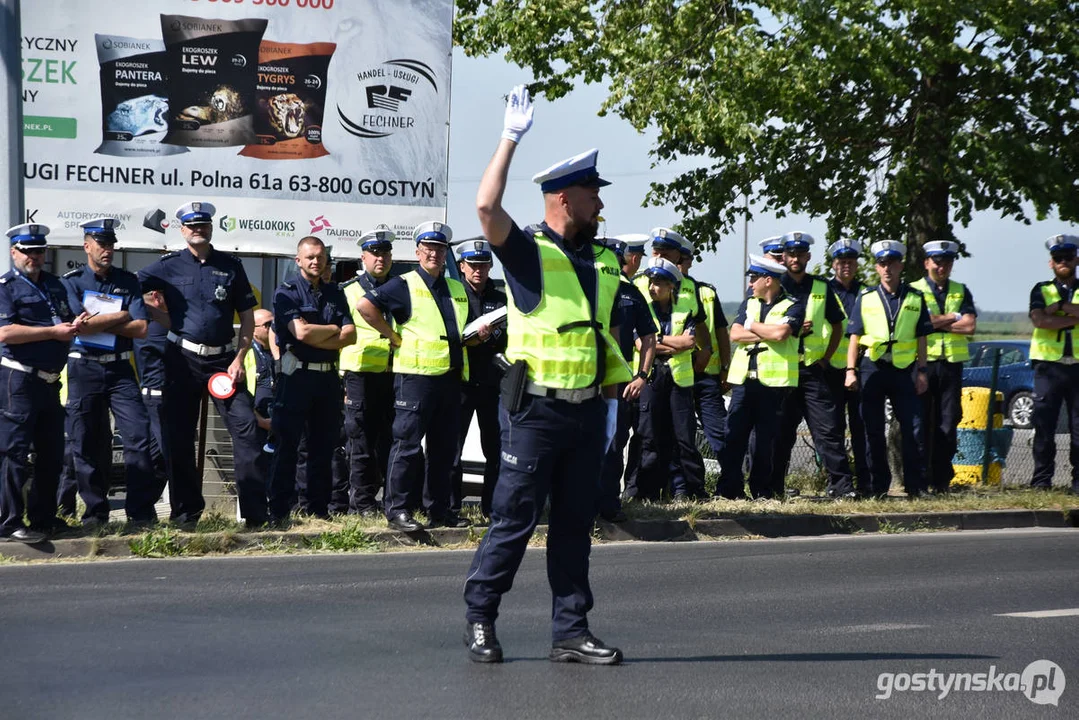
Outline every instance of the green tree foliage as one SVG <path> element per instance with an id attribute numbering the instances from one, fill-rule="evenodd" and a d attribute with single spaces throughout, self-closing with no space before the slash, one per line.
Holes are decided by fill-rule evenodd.
<path id="1" fill-rule="evenodd" d="M 741 220 L 744 194 L 758 207 L 781 214 L 787 210 L 827 218 L 829 238 L 904 239 L 918 248 L 929 239 L 954 239 L 953 224 L 967 226 L 974 211 L 990 210 L 1029 223 L 1023 204 L 1029 201 L 1039 219 L 1056 210 L 1064 221 L 1079 219 L 1079 142 L 1074 135 L 1079 117 L 1079 4 L 1065 0 L 761 0 L 753 4 L 706 0 L 456 0 L 455 41 L 470 55 L 499 54 L 534 73 L 533 91 L 554 100 L 581 82 L 607 82 L 611 90 L 601 112 L 615 112 L 639 130 L 653 127 L 658 134 L 651 161 L 656 165 L 682 158 L 698 158 L 698 167 L 667 184 L 653 184 L 648 201 L 673 204 L 683 217 L 682 228 L 709 247 Z M 912 266 L 920 266 L 920 251 L 907 255 Z"/>

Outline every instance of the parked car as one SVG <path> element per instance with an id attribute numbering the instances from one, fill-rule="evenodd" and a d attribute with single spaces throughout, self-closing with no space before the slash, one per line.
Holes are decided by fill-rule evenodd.
<path id="1" fill-rule="evenodd" d="M 1000 359 L 996 389 L 1004 394 L 1005 416 L 1014 428 L 1027 429 L 1032 428 L 1033 414 L 1033 389 L 1034 373 L 1029 357 L 1029 341 L 1009 340 L 970 342 L 971 358 L 965 363 L 962 375 L 964 386 L 990 387 L 994 356 L 999 353 Z"/>

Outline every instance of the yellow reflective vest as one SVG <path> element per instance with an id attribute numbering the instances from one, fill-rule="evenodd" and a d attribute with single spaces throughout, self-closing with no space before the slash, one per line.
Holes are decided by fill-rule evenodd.
<path id="1" fill-rule="evenodd" d="M 391 354 L 389 339 L 382 336 L 365 321 L 356 308 L 359 300 L 367 294 L 357 278 L 342 284 L 342 286 L 356 331 L 356 342 L 341 349 L 338 368 L 341 374 L 347 371 L 356 372 L 385 372 L 389 366 Z M 390 326 L 394 326 L 391 317 Z"/>
<path id="2" fill-rule="evenodd" d="M 736 343 L 728 376 L 728 383 L 739 385 L 744 383 L 750 368 L 750 354 L 756 355 L 757 380 L 762 384 L 771 387 L 793 387 L 798 385 L 798 346 L 797 331 L 793 329 L 791 333 L 785 341 L 760 341 L 752 343 Z M 762 323 L 769 325 L 781 325 L 787 322 L 786 313 L 794 304 L 793 298 L 783 296 L 769 311 L 768 316 Z M 746 317 L 757 323 L 761 313 L 761 300 L 751 296 L 747 299 Z"/>
<path id="3" fill-rule="evenodd" d="M 694 375 L 692 349 L 670 355 L 667 361 L 674 383 L 680 387 L 691 387 L 694 382 Z M 689 314 L 684 307 L 680 308 L 675 303 L 671 308 L 671 335 L 679 335 L 683 333 L 690 318 Z M 657 328 L 661 327 L 653 302 L 648 300 L 647 306 Z M 640 353 L 635 348 L 634 355 L 634 367 L 640 367 Z"/>
<path id="4" fill-rule="evenodd" d="M 411 312 L 409 319 L 398 327 L 402 345 L 395 351 L 395 373 L 435 376 L 444 374 L 450 370 L 450 346 L 447 336 L 447 329 L 437 302 L 418 271 L 412 271 L 401 276 L 407 284 L 410 296 Z M 458 337 L 462 337 L 468 314 L 468 302 L 466 292 L 461 282 L 448 277 L 444 278 L 450 290 L 458 333 Z M 461 352 L 463 363 L 461 374 L 463 381 L 468 379 L 468 355 L 462 346 Z"/>
<path id="5" fill-rule="evenodd" d="M 888 313 L 877 287 L 865 290 L 860 297 L 863 332 L 858 343 L 866 348 L 869 359 L 875 362 L 883 357 L 891 349 L 891 363 L 898 368 L 908 368 L 917 357 L 917 323 L 925 302 L 921 293 L 907 286 L 907 291 L 904 296 L 893 324 L 889 323 Z"/>
<path id="6" fill-rule="evenodd" d="M 831 324 L 826 321 L 825 312 L 827 297 L 830 291 L 825 280 L 813 278 L 810 293 L 806 300 L 806 312 L 805 319 L 812 322 L 812 332 L 808 335 L 801 339 L 803 364 L 808 366 L 823 358 L 833 333 Z M 800 333 L 800 329 L 795 332 Z"/>
<path id="7" fill-rule="evenodd" d="M 1073 331 L 1068 330 L 1034 328 L 1031 339 L 1030 356 L 1031 360 L 1058 361 L 1063 358 L 1065 346 L 1065 334 Z M 1055 282 L 1047 282 L 1042 284 L 1040 289 L 1047 308 L 1063 299 Z M 1066 302 L 1079 303 L 1079 284 L 1073 288 L 1071 297 Z M 1073 342 L 1073 356 L 1075 356 L 1075 334 L 1072 332 Z M 1055 316 L 1063 316 L 1064 312 L 1054 312 Z"/>
<path id="8" fill-rule="evenodd" d="M 714 286 L 703 282 L 698 282 L 699 297 L 703 308 L 708 333 L 711 341 L 712 353 L 704 370 L 704 374 L 715 375 L 720 375 L 722 371 L 722 363 L 719 348 L 719 339 L 716 326 L 716 317 L 715 308 L 717 301 L 717 292 Z M 702 329 L 699 324 L 696 329 L 697 333 L 701 333 Z"/>
<path id="9" fill-rule="evenodd" d="M 944 333 L 934 332 L 927 336 L 927 361 L 945 360 L 949 362 L 964 362 L 970 358 L 968 337 L 957 333 L 948 332 Z M 923 278 L 910 285 L 922 293 L 930 313 L 936 315 L 947 314 L 952 315 L 959 312 L 967 289 L 963 284 L 949 280 L 943 309 L 941 308 L 928 278 Z"/>

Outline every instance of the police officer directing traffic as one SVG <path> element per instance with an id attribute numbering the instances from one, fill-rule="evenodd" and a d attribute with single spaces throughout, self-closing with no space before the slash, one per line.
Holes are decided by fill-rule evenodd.
<path id="1" fill-rule="evenodd" d="M 189 202 L 176 211 L 186 249 L 168 253 L 138 273 L 144 295 L 160 291 L 169 316 L 168 345 L 165 352 L 166 380 L 165 403 L 170 413 L 169 456 L 172 466 L 170 485 L 171 520 L 196 523 L 205 507 L 196 467 L 195 434 L 200 404 L 212 375 L 221 372 L 229 374 L 235 392 L 227 399 L 212 399 L 232 438 L 235 474 L 241 516 L 251 528 L 266 522 L 266 485 L 257 468 L 261 447 L 258 442 L 251 394 L 246 390 L 244 362 L 253 340 L 255 297 L 242 264 L 236 256 L 213 249 L 211 242 L 216 209 L 210 202 Z M 233 327 L 233 314 L 239 314 L 240 326 L 238 340 Z"/>
<path id="2" fill-rule="evenodd" d="M 59 378 L 66 361 L 70 343 L 86 324 L 87 313 L 76 316 L 69 304 L 66 290 L 58 277 L 42 270 L 50 228 L 39 224 L 25 224 L 8 229 L 13 268 L 0 277 L 0 385 L 5 390 L 0 393 L 0 541 L 16 541 L 32 544 L 44 541 L 57 525 L 57 492 L 64 452 L 64 411 L 59 398 Z M 30 524 L 28 529 L 24 524 L 24 490 L 29 478 L 28 458 L 32 444 L 35 450 L 34 482 L 25 507 Z"/>
<path id="3" fill-rule="evenodd" d="M 62 281 L 69 293 L 69 304 L 76 309 L 92 302 L 103 309 L 88 320 L 80 336 L 76 337 L 68 357 L 67 434 L 71 447 L 78 489 L 86 507 L 82 522 L 85 527 L 101 526 L 108 521 L 110 507 L 108 498 L 112 440 L 108 414 L 111 410 L 122 438 L 126 485 L 125 511 L 129 521 L 152 522 L 156 520 L 154 505 L 161 493 L 154 476 L 151 454 L 149 419 L 132 365 L 133 339 L 143 339 L 147 332 L 147 317 L 138 280 L 134 273 L 113 266 L 117 221 L 113 218 L 101 217 L 82 223 L 87 264 L 66 274 Z"/>
<path id="4" fill-rule="evenodd" d="M 595 515 L 603 457 L 608 441 L 608 412 L 604 394 L 612 401 L 610 436 L 614 434 L 616 384 L 629 381 L 631 374 L 610 332 L 620 319 L 615 301 L 620 275 L 615 254 L 595 242 L 600 210 L 599 188 L 608 184 L 596 171 L 597 150 L 581 153 L 534 176 L 544 197 L 544 222 L 521 231 L 502 205 L 509 167 L 518 142 L 532 124 L 532 107 L 526 87 L 516 86 L 508 98 L 502 138 L 480 182 L 476 203 L 482 230 L 503 265 L 509 294 L 507 358 L 513 363 L 504 380 L 502 398 L 502 467 L 492 502 L 491 525 L 477 549 L 465 582 L 466 621 L 465 643 L 473 662 L 501 662 L 503 655 L 494 627 L 502 597 L 509 589 L 548 497 L 550 505 L 547 545 L 547 570 L 553 598 L 551 662 L 620 663 L 623 653 L 591 635 L 587 615 L 594 604 L 588 576 L 591 531 Z"/>
<path id="5" fill-rule="evenodd" d="M 322 281 L 327 262 L 326 247 L 320 238 L 309 236 L 299 240 L 295 261 L 299 272 L 276 289 L 273 299 L 274 328 L 281 355 L 281 370 L 275 393 L 271 420 L 275 447 L 269 482 L 269 511 L 271 519 L 279 522 L 287 519 L 296 495 L 297 450 L 306 431 L 307 454 L 306 491 L 307 511 L 316 516 L 328 517 L 333 482 L 332 461 L 342 422 L 343 394 L 337 368 L 338 350 L 355 342 L 355 329 L 344 295 L 336 283 Z"/>
<path id="6" fill-rule="evenodd" d="M 499 475 L 501 445 L 498 412 L 500 374 L 494 363 L 495 355 L 504 351 L 506 347 L 505 324 L 500 322 L 495 326 L 481 325 L 478 332 L 479 342 L 468 347 L 469 379 L 461 385 L 461 415 L 458 448 L 451 480 L 451 511 L 460 512 L 463 498 L 463 479 L 462 454 L 473 414 L 475 414 L 480 435 L 480 443 L 485 462 L 481 495 L 481 510 L 484 516 L 490 516 L 491 498 Z M 468 320 L 472 321 L 507 305 L 506 295 L 491 282 L 489 276 L 492 264 L 491 246 L 484 238 L 472 238 L 459 243 L 455 249 L 469 305 Z"/>
<path id="7" fill-rule="evenodd" d="M 449 509 L 452 464 L 457 451 L 460 416 L 461 382 L 469 377 L 468 359 L 462 340 L 468 312 L 468 298 L 461 282 L 443 275 L 452 232 L 450 226 L 435 221 L 418 224 L 413 233 L 420 267 L 370 291 L 359 301 L 358 310 L 368 325 L 389 339 L 394 349 L 395 413 L 393 423 L 393 440 L 384 496 L 384 511 L 390 526 L 409 533 L 423 528 L 413 515 L 424 501 L 430 526 L 463 527 L 469 523 Z M 426 489 L 424 493 L 423 452 L 421 443 L 426 436 Z M 382 313 L 390 311 L 396 323 L 396 330 L 387 323 Z"/>
<path id="8" fill-rule="evenodd" d="M 1067 405 L 1070 434 L 1071 494 L 1079 494 L 1079 353 L 1076 346 L 1079 338 L 1076 328 L 1079 323 L 1079 280 L 1076 276 L 1078 236 L 1061 234 L 1050 237 L 1045 244 L 1051 255 L 1049 264 L 1054 276 L 1052 280 L 1040 282 L 1032 289 L 1030 299 L 1030 315 L 1034 328 L 1031 341 L 1030 356 L 1035 371 L 1034 388 L 1034 455 L 1035 465 L 1031 485 L 1040 489 L 1050 489 L 1055 470 L 1055 430 L 1062 401 Z"/>

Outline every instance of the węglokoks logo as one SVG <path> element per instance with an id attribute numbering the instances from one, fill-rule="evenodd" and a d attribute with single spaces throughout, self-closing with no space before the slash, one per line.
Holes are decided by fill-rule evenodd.
<path id="1" fill-rule="evenodd" d="M 229 233 L 237 231 L 266 232 L 281 236 L 290 236 L 295 233 L 296 223 L 292 221 L 258 218 L 240 218 L 224 215 L 219 219 L 218 226 L 224 232 Z"/>
<path id="2" fill-rule="evenodd" d="M 420 93 L 430 93 L 437 96 L 439 90 L 434 71 L 428 64 L 415 59 L 401 58 L 386 61 L 379 65 L 359 71 L 355 79 L 362 85 L 362 110 L 347 113 L 338 105 L 339 120 L 345 131 L 359 138 L 380 138 L 411 131 L 417 127 L 417 115 L 410 110 L 415 105 Z"/>

